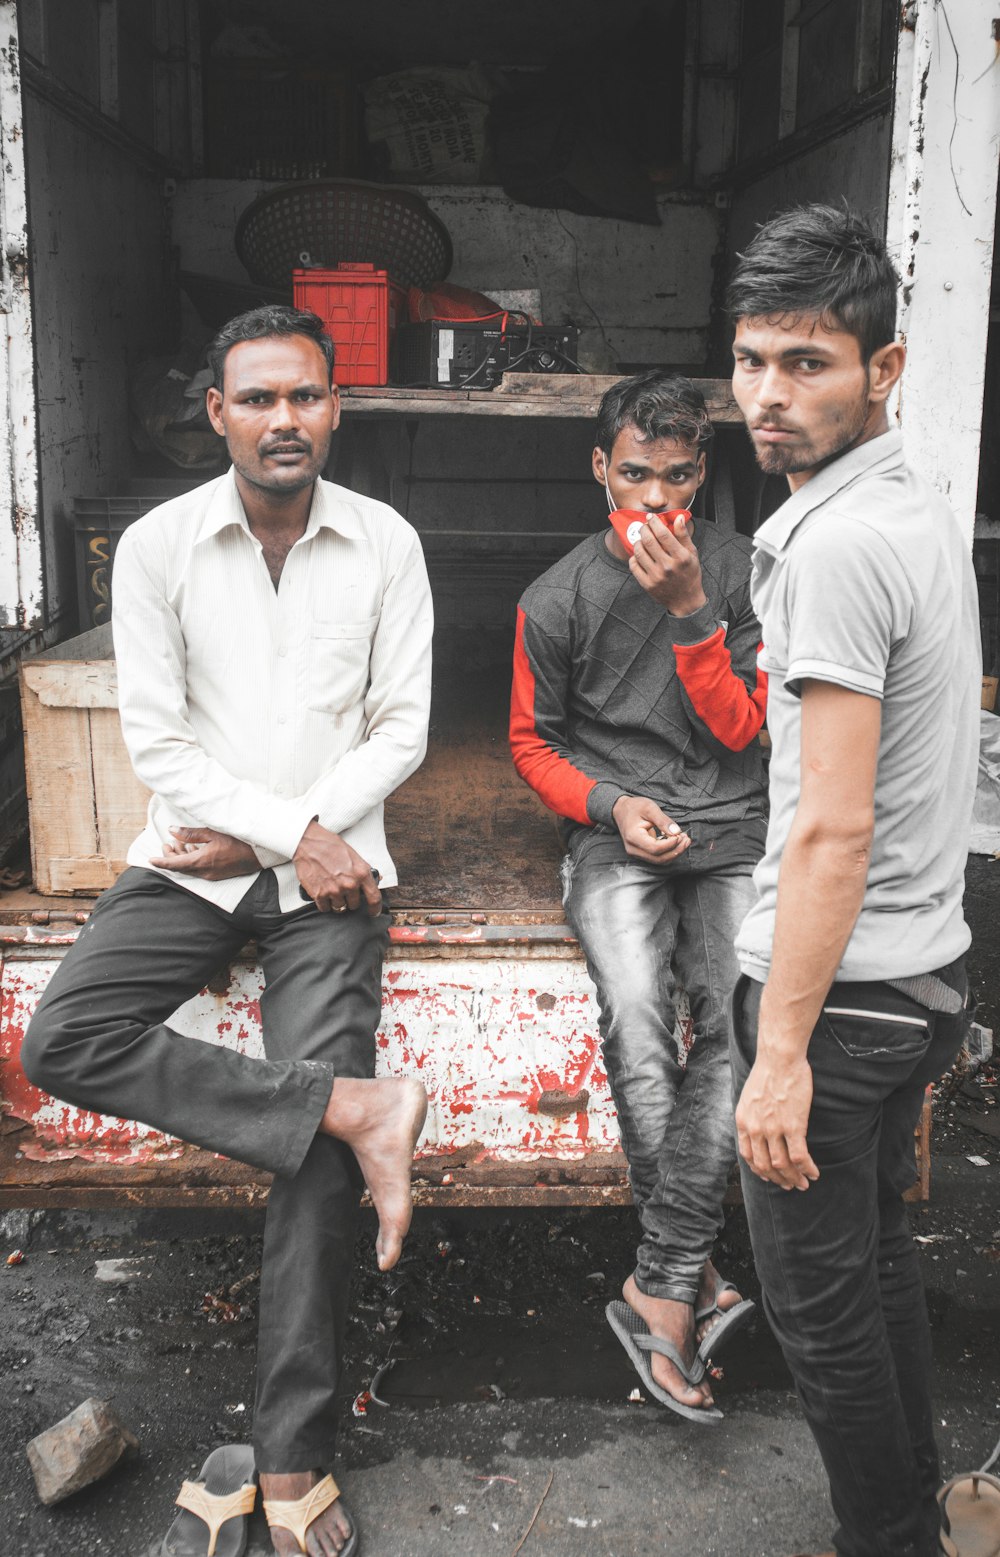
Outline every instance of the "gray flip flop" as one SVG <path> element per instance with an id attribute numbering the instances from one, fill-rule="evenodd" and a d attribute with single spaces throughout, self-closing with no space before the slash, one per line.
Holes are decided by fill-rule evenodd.
<path id="1" fill-rule="evenodd" d="M 699 1359 L 689 1368 L 671 1342 L 652 1335 L 644 1322 L 624 1300 L 614 1300 L 607 1305 L 605 1312 L 609 1324 L 624 1348 L 644 1387 L 656 1400 L 684 1418 L 706 1424 L 714 1424 L 724 1420 L 723 1413 L 714 1407 L 691 1407 L 679 1401 L 656 1382 L 652 1374 L 649 1355 L 653 1351 L 666 1356 L 690 1385 L 698 1385 L 705 1376 L 705 1364 Z"/>
<path id="2" fill-rule="evenodd" d="M 695 1320 L 698 1324 L 719 1310 L 719 1299 L 725 1292 L 738 1292 L 738 1288 L 732 1283 L 716 1273 L 716 1281 L 712 1301 L 703 1307 L 695 1309 Z"/>
<path id="3" fill-rule="evenodd" d="M 694 1312 L 696 1325 L 718 1313 L 719 1318 L 704 1337 L 698 1348 L 697 1357 L 705 1365 L 721 1351 L 723 1347 L 737 1332 L 745 1327 L 756 1313 L 756 1304 L 751 1300 L 745 1300 L 724 1310 L 719 1307 L 719 1297 L 726 1292 L 738 1292 L 737 1288 L 729 1281 L 717 1276 L 713 1302 Z"/>
<path id="4" fill-rule="evenodd" d="M 195 1481 L 184 1481 L 176 1502 L 181 1511 L 174 1520 L 163 1540 L 160 1557 L 243 1557 L 247 1543 L 248 1518 L 253 1508 L 257 1492 L 253 1448 L 248 1445 L 229 1445 L 215 1450 L 209 1455 Z"/>
<path id="5" fill-rule="evenodd" d="M 732 1337 L 749 1323 L 756 1313 L 756 1305 L 750 1300 L 745 1300 L 729 1309 L 721 1312 L 721 1318 L 712 1326 L 699 1345 L 697 1355 L 698 1359 L 707 1365 L 710 1359 L 715 1359 Z"/>

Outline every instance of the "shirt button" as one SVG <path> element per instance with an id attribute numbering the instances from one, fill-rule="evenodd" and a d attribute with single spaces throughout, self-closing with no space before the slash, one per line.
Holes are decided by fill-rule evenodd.
<path id="1" fill-rule="evenodd" d="M 277 652 L 280 657 L 285 657 L 288 652 L 287 646 L 283 644 L 278 646 Z"/>
<path id="2" fill-rule="evenodd" d="M 275 793 L 282 796 L 285 792 L 285 787 L 282 783 L 275 786 Z"/>
<path id="3" fill-rule="evenodd" d="M 277 717 L 277 721 L 278 725 L 285 725 L 287 722 L 287 716 L 283 714 L 279 714 Z"/>

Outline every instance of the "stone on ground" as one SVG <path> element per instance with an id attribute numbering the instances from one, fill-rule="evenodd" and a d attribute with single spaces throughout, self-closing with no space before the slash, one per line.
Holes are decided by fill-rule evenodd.
<path id="1" fill-rule="evenodd" d="M 35 1437 L 27 1444 L 27 1454 L 40 1501 L 47 1505 L 58 1503 L 107 1475 L 123 1458 L 137 1453 L 139 1446 L 136 1438 L 119 1420 L 106 1402 L 90 1397 L 55 1425 Z"/>

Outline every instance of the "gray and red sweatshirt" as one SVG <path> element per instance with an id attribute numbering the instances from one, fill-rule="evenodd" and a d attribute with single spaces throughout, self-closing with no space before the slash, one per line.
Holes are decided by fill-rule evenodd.
<path id="1" fill-rule="evenodd" d="M 693 528 L 707 604 L 688 617 L 673 617 L 641 588 L 625 563 L 610 555 L 603 530 L 576 547 L 527 588 L 518 608 L 510 728 L 511 747 L 516 770 L 552 811 L 575 823 L 613 827 L 612 808 L 622 794 L 650 797 L 697 841 L 709 845 L 721 835 L 746 834 L 749 859 L 760 853 L 766 814 L 766 787 L 758 735 L 766 710 L 766 678 L 756 663 L 761 633 L 749 601 L 751 540 L 699 518 Z"/>

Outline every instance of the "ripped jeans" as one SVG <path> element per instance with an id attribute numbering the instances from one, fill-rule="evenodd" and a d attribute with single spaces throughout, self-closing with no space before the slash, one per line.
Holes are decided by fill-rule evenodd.
<path id="1" fill-rule="evenodd" d="M 755 898 L 750 863 L 717 871 L 704 868 L 654 867 L 629 858 L 617 832 L 595 827 L 575 833 L 563 863 L 563 901 L 568 920 L 583 949 L 598 995 L 603 1053 L 642 1231 L 634 1277 L 642 1293 L 692 1303 L 723 1219 L 722 1202 L 736 1154 L 729 1060 L 729 1004 L 739 971 L 733 947 L 736 932 Z M 679 1050 L 675 1004 L 678 985 L 688 994 L 695 1038 L 686 1059 Z"/>

